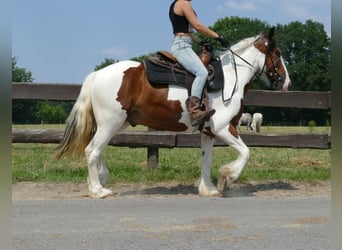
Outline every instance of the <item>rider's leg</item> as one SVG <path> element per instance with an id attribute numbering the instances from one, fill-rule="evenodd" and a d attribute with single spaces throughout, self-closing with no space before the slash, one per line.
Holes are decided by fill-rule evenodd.
<path id="1" fill-rule="evenodd" d="M 209 109 L 205 109 L 208 105 L 204 105 L 204 110 L 202 110 L 201 99 L 204 87 L 208 76 L 208 72 L 198 56 L 192 49 L 192 41 L 191 37 L 184 36 L 186 37 L 175 37 L 174 41 L 171 47 L 171 52 L 177 59 L 177 60 L 184 68 L 195 76 L 191 91 L 191 95 L 186 101 L 186 106 L 189 113 L 190 119 L 193 126 L 195 126 L 208 115 L 212 114 Z"/>

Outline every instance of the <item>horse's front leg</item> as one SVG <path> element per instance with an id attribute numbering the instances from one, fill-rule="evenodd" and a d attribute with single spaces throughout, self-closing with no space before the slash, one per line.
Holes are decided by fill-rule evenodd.
<path id="1" fill-rule="evenodd" d="M 200 177 L 198 189 L 201 196 L 218 196 L 222 195 L 220 193 L 212 182 L 211 178 L 211 174 L 212 158 L 213 152 L 214 138 L 211 138 L 203 133 L 201 133 L 201 147 L 202 151 L 201 162 L 201 177 Z"/>
<path id="2" fill-rule="evenodd" d="M 249 149 L 237 133 L 234 135 L 227 129 L 217 134 L 220 138 L 222 140 L 227 143 L 231 147 L 238 151 L 238 158 L 232 162 L 222 166 L 219 170 L 220 175 L 218 179 L 218 183 L 217 186 L 219 191 L 222 192 L 224 188 L 232 183 L 238 179 L 243 169 L 248 161 L 250 153 Z"/>

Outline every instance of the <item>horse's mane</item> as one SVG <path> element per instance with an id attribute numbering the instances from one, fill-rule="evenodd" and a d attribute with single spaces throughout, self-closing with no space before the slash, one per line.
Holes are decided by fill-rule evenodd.
<path id="1" fill-rule="evenodd" d="M 245 49 L 251 46 L 251 44 L 252 44 L 260 37 L 258 36 L 254 37 L 252 37 L 246 38 L 231 46 L 231 48 L 234 52 L 238 53 L 243 51 Z"/>
<path id="2" fill-rule="evenodd" d="M 221 60 L 225 60 L 223 59 L 228 55 L 232 53 L 229 51 L 231 50 L 238 54 L 242 53 L 245 49 L 249 48 L 259 37 L 259 35 L 256 36 L 252 37 L 249 37 L 242 40 L 231 46 L 231 47 L 230 50 L 228 50 L 223 51 L 218 53 L 218 54 L 221 59 Z M 224 62 L 223 64 L 225 64 Z"/>

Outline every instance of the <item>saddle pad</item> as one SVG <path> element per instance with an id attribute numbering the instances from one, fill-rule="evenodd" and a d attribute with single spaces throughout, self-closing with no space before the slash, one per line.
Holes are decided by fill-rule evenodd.
<path id="1" fill-rule="evenodd" d="M 169 61 L 161 60 L 156 57 L 151 57 L 143 61 L 146 71 L 149 82 L 153 84 L 164 85 L 174 84 L 188 89 L 189 94 L 190 96 L 191 88 L 195 76 L 188 72 L 183 69 L 181 69 L 173 63 Z M 209 76 L 206 83 L 206 87 L 208 92 L 212 92 L 222 90 L 224 86 L 224 76 L 220 59 L 218 58 L 213 58 L 208 67 Z"/>
<path id="2" fill-rule="evenodd" d="M 151 60 L 148 59 L 144 60 L 144 63 L 147 74 L 147 78 L 151 84 L 165 85 L 174 84 L 191 90 L 191 86 L 194 79 L 193 75 L 189 73 L 181 73 L 177 71 L 171 67 L 165 67 L 158 65 L 154 63 Z"/>

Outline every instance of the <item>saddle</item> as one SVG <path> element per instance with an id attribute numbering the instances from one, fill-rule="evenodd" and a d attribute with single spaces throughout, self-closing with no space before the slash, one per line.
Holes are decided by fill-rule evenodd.
<path id="1" fill-rule="evenodd" d="M 195 76 L 186 70 L 185 70 L 183 66 L 177 62 L 176 58 L 172 56 L 168 51 L 157 51 L 156 56 L 152 56 L 147 59 L 143 61 L 146 71 L 148 80 L 151 84 L 158 85 L 167 85 L 171 84 L 183 87 L 187 89 L 190 96 L 191 94 L 191 89 Z M 205 86 L 208 92 L 212 92 L 222 90 L 224 85 L 224 77 L 221 62 L 219 58 L 213 56 L 210 50 L 209 51 L 207 46 L 202 46 L 202 50 L 199 56 L 201 60 L 206 67 L 208 71 L 208 78 Z"/>

